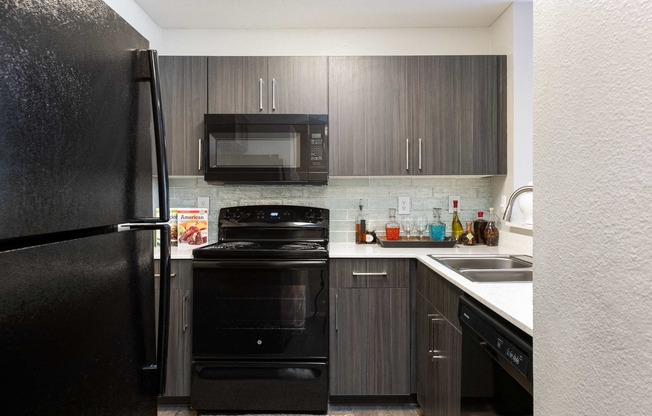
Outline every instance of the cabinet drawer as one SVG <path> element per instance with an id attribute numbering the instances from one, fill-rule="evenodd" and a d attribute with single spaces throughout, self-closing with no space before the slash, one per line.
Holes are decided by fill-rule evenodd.
<path id="1" fill-rule="evenodd" d="M 330 264 L 331 272 L 331 287 L 348 288 L 372 288 L 409 287 L 409 259 L 333 259 Z"/>
<path id="2" fill-rule="evenodd" d="M 440 313 L 459 330 L 461 330 L 457 314 L 458 310 L 459 298 L 464 292 L 429 268 L 421 264 L 418 264 L 417 275 L 417 291 Z"/>
<path id="3" fill-rule="evenodd" d="M 192 290 L 192 260 L 173 260 L 171 263 L 171 289 L 174 290 L 180 289 L 185 290 Z M 159 278 L 160 268 L 160 260 L 154 260 L 155 282 L 155 289 L 158 290 L 160 282 Z"/>

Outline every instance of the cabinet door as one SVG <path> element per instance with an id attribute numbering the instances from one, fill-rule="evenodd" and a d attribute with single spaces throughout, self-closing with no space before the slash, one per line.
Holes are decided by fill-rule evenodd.
<path id="1" fill-rule="evenodd" d="M 429 416 L 428 408 L 430 404 L 431 390 L 429 380 L 429 369 L 431 366 L 430 348 L 431 342 L 430 332 L 429 311 L 430 306 L 423 296 L 417 292 L 416 299 L 416 345 L 415 349 L 416 359 L 417 383 L 417 399 L 418 403 L 427 416 Z"/>
<path id="2" fill-rule="evenodd" d="M 406 64 L 405 57 L 377 57 L 329 57 L 329 114 L 331 175 L 398 175 L 407 173 L 405 162 L 405 142 L 407 138 Z"/>
<path id="3" fill-rule="evenodd" d="M 411 130 L 410 139 L 415 141 L 411 174 L 451 175 L 470 174 L 490 174 L 505 173 L 506 143 L 504 88 L 504 56 L 421 56 L 408 58 L 410 95 L 409 116 Z M 419 153 L 419 140 L 421 140 L 421 148 Z"/>
<path id="4" fill-rule="evenodd" d="M 200 150 L 204 132 L 203 123 L 204 115 L 207 111 L 207 57 L 161 56 L 159 60 L 161 79 L 161 90 L 165 127 L 169 175 L 201 175 L 203 171 Z"/>
<path id="5" fill-rule="evenodd" d="M 331 318 L 330 379 L 330 392 L 334 395 L 363 395 L 368 394 L 367 381 L 368 361 L 368 326 L 369 296 L 366 289 L 331 289 L 331 303 L 333 312 Z"/>
<path id="6" fill-rule="evenodd" d="M 267 101 L 267 57 L 208 57 L 208 113 L 246 114 L 263 113 L 268 112 Z"/>
<path id="7" fill-rule="evenodd" d="M 192 290 L 179 288 L 190 287 L 192 278 L 192 262 L 188 260 L 176 260 L 171 262 L 171 270 L 172 274 L 171 285 L 169 332 L 165 396 L 177 397 L 190 395 L 190 384 L 192 357 Z M 158 329 L 158 318 L 159 282 L 156 278 L 155 285 L 156 302 L 155 307 L 156 324 Z M 159 261 L 155 261 L 155 272 L 158 272 L 160 266 Z"/>
<path id="8" fill-rule="evenodd" d="M 439 314 L 437 318 L 432 319 L 435 349 L 431 366 L 432 370 L 430 382 L 433 394 L 431 403 L 432 415 L 439 416 L 459 416 L 461 405 L 461 334 Z"/>
<path id="9" fill-rule="evenodd" d="M 369 363 L 367 370 L 368 395 L 410 395 L 410 359 L 409 336 L 409 288 L 392 288 L 390 289 L 369 289 L 369 327 L 367 350 Z"/>
<path id="10" fill-rule="evenodd" d="M 472 56 L 471 61 L 472 117 L 472 140 L 463 143 L 463 151 L 471 157 L 462 157 L 461 174 L 493 174 L 506 173 L 506 108 L 505 73 L 506 58 L 502 56 Z"/>
<path id="11" fill-rule="evenodd" d="M 192 290 L 184 290 L 179 291 L 180 297 L 180 332 L 179 332 L 181 351 L 179 355 L 182 361 L 181 370 L 178 374 L 182 377 L 179 383 L 179 396 L 190 396 L 192 357 Z"/>
<path id="12" fill-rule="evenodd" d="M 327 57 L 268 57 L 268 68 L 267 91 L 269 96 L 267 107 L 269 113 L 290 114 L 328 114 L 328 62 Z"/>

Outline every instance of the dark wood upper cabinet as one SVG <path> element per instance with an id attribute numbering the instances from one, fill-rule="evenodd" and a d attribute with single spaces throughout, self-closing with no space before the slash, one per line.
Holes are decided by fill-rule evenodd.
<path id="1" fill-rule="evenodd" d="M 208 61 L 208 109 L 210 113 L 244 114 L 267 113 L 292 114 L 326 114 L 328 110 L 328 66 L 326 57 L 210 57 Z"/>
<path id="2" fill-rule="evenodd" d="M 407 90 L 406 57 L 397 57 L 372 56 L 374 57 L 329 57 L 329 141 L 330 147 L 331 175 L 400 175 L 405 172 L 404 158 L 399 157 L 404 148 L 408 133 L 406 116 L 407 112 Z"/>
<path id="3" fill-rule="evenodd" d="M 166 141 L 169 175 L 199 175 L 203 173 L 200 148 L 204 133 L 203 119 L 207 109 L 207 57 L 160 56 L 159 61 L 163 115 L 165 124 Z"/>
<path id="4" fill-rule="evenodd" d="M 505 78 L 506 58 L 502 56 L 415 56 L 411 57 L 331 57 L 329 61 L 329 100 L 331 160 L 331 175 L 477 175 L 506 173 L 506 119 Z"/>

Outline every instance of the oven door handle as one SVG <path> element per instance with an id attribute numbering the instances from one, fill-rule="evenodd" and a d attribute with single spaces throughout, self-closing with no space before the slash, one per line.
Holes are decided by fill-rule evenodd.
<path id="1" fill-rule="evenodd" d="M 225 260 L 203 261 L 193 261 L 193 268 L 212 269 L 229 269 L 233 268 L 254 269 L 288 269 L 325 268 L 327 264 L 327 260 L 246 260 Z"/>

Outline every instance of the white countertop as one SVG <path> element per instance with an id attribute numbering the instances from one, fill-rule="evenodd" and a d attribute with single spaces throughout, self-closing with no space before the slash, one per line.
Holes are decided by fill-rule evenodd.
<path id="1" fill-rule="evenodd" d="M 196 248 L 202 247 L 206 245 L 211 244 L 209 243 L 201 245 L 193 246 L 171 246 L 171 258 L 174 260 L 192 260 L 193 258 L 192 251 Z M 155 247 L 154 252 L 154 259 L 160 259 L 160 251 L 158 247 Z"/>
<path id="2" fill-rule="evenodd" d="M 452 255 L 512 254 L 522 254 L 499 247 L 477 246 L 458 246 L 451 248 L 383 248 L 376 244 L 332 243 L 329 246 L 329 258 L 415 258 L 422 263 L 437 273 L 528 334 L 533 335 L 533 282 L 514 282 L 488 283 L 472 282 L 445 266 L 430 258 L 428 254 L 445 256 Z"/>
<path id="3" fill-rule="evenodd" d="M 533 286 L 531 282 L 518 282 L 486 283 L 472 282 L 450 269 L 430 258 L 429 254 L 446 256 L 451 255 L 515 254 L 524 254 L 501 247 L 475 246 L 456 246 L 452 248 L 384 248 L 376 244 L 329 243 L 329 258 L 414 258 L 434 271 L 528 334 L 533 335 Z M 173 260 L 192 259 L 192 250 L 201 246 L 185 247 L 173 246 L 171 252 Z M 159 259 L 159 252 L 156 248 L 154 254 L 155 259 Z"/>

